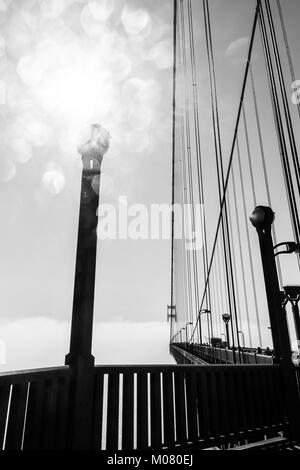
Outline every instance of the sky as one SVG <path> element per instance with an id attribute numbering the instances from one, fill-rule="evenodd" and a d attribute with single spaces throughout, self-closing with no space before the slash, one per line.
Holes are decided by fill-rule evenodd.
<path id="1" fill-rule="evenodd" d="M 169 0 L 0 0 L 0 197 L 1 236 L 0 251 L 0 341 L 4 344 L 5 358 L 0 370 L 61 365 L 68 350 L 76 251 L 81 169 L 77 145 L 87 124 L 97 121 L 108 129 L 112 137 L 110 149 L 103 160 L 100 201 L 117 205 L 120 197 L 127 197 L 128 203 L 142 203 L 148 206 L 155 203 L 171 203 L 172 75 L 173 56 L 172 45 L 173 2 Z M 170 300 L 170 242 L 166 240 L 101 240 L 98 245 L 93 352 L 97 363 L 173 363 L 168 351 L 169 327 L 166 321 L 166 307 Z M 236 112 L 244 67 L 242 59 L 246 52 L 255 2 L 247 0 L 210 0 L 219 82 L 224 148 L 227 155 Z M 291 42 L 295 45 L 299 39 L 298 22 L 300 6 L 296 0 L 286 0 L 284 4 Z M 207 87 L 207 67 L 204 58 L 203 27 L 195 28 L 199 45 L 199 80 Z M 207 117 L 209 104 L 204 97 L 201 110 L 202 132 L 209 142 L 211 137 Z M 216 222 L 216 211 L 212 211 L 208 229 L 213 233 Z M 199 2 L 194 1 L 196 22 L 200 20 Z"/>
<path id="2" fill-rule="evenodd" d="M 254 346 L 272 347 L 269 315 L 266 301 L 265 288 L 257 235 L 250 223 L 249 216 L 256 205 L 269 205 L 265 183 L 251 87 L 248 79 L 245 93 L 244 106 L 248 124 L 249 142 L 253 168 L 253 177 L 256 195 L 252 195 L 252 185 L 243 119 L 240 122 L 238 133 L 242 169 L 244 178 L 243 185 L 246 206 L 244 211 L 236 147 L 228 187 L 228 198 L 232 224 L 231 247 L 233 263 L 237 265 L 237 273 L 235 281 L 237 308 L 239 318 L 239 328 L 244 334 L 246 344 Z M 247 2 L 235 1 L 227 2 L 209 1 L 211 15 L 218 96 L 220 126 L 223 160 L 226 174 L 232 144 L 244 74 L 256 2 Z M 271 198 L 271 205 L 276 215 L 274 225 L 278 243 L 294 239 L 289 214 L 279 148 L 276 133 L 263 51 L 258 28 L 255 39 L 251 63 L 254 77 Z M 199 100 L 201 153 L 202 157 L 209 260 L 212 248 L 219 213 L 217 175 L 215 163 L 215 154 L 212 127 L 208 72 L 202 10 L 202 2 L 193 2 L 193 17 L 199 28 L 195 27 L 195 42 L 198 96 Z M 213 258 L 211 279 L 217 277 L 214 281 L 219 288 L 211 288 L 214 295 L 217 290 L 219 299 L 213 299 L 212 315 L 216 324 L 214 331 L 219 337 L 224 333 L 224 325 L 220 317 L 230 309 L 225 288 L 225 269 L 218 265 L 218 255 Z M 290 108 L 298 151 L 300 142 L 298 133 L 299 119 L 296 106 L 292 104 L 292 85 L 282 33 L 278 20 L 277 1 L 271 1 L 285 79 L 287 97 L 290 102 Z M 296 21 L 300 13 L 300 4 L 293 1 L 281 2 L 289 38 L 296 76 L 299 76 L 299 58 L 296 47 L 299 43 L 299 32 Z M 190 56 L 187 52 L 187 70 L 189 113 L 191 132 L 192 173 L 194 180 L 194 198 L 198 199 L 197 188 L 197 170 L 194 157 L 196 150 L 194 131 L 194 116 L 192 94 L 192 78 L 190 70 Z M 175 329 L 180 330 L 189 321 L 196 322 L 197 308 L 194 303 L 191 313 L 187 315 L 187 300 L 183 304 L 182 286 L 184 276 L 179 268 L 176 281 L 180 291 L 176 303 L 179 321 Z M 299 269 L 296 256 L 281 256 L 280 261 L 282 276 L 282 286 L 289 284 L 299 284 Z M 202 253 L 198 253 L 198 270 L 201 302 L 204 282 L 202 260 Z M 295 332 L 291 313 L 288 308 L 288 318 L 292 343 L 295 339 Z M 182 186 L 181 177 L 181 151 L 178 143 L 178 186 Z M 246 290 L 243 285 L 239 242 L 245 270 Z M 184 85 L 178 93 L 178 101 L 184 105 Z M 249 309 L 249 328 L 246 319 L 246 307 L 245 290 L 247 294 Z M 222 257 L 223 251 L 221 237 L 219 232 L 217 249 Z M 188 19 L 185 13 L 186 44 L 188 44 Z M 233 172 L 235 176 L 236 190 L 236 197 L 234 198 L 232 179 Z M 248 231 L 252 256 L 252 270 L 250 257 L 248 253 Z M 239 219 L 240 236 L 236 222 L 235 201 Z M 178 242 L 178 266 L 183 266 Z M 203 315 L 202 324 L 207 337 L 206 319 Z M 221 270 L 222 285 L 218 279 L 218 274 Z M 256 316 L 260 322 L 260 333 Z M 182 106 L 182 115 L 186 114 Z M 252 331 L 252 339 L 248 331 Z M 204 300 L 203 308 L 207 306 Z"/>

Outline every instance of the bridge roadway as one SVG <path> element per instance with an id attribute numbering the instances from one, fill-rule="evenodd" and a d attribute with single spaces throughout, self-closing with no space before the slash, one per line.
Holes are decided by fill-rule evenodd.
<path id="1" fill-rule="evenodd" d="M 182 364 L 206 365 L 210 364 L 209 363 L 200 358 L 188 351 L 187 351 L 181 347 L 174 345 L 173 344 L 172 351 L 173 356 L 177 363 Z"/>
<path id="2" fill-rule="evenodd" d="M 269 365 L 273 364 L 273 357 L 266 355 L 253 352 L 249 352 L 249 350 L 236 350 L 215 348 L 207 346 L 185 343 L 174 343 L 172 346 L 179 350 L 184 357 L 189 358 L 187 357 L 194 358 L 192 362 L 187 363 L 199 364 L 198 360 L 203 361 L 202 363 L 211 364 L 269 364 Z M 189 353 L 190 355 L 185 355 L 185 353 Z M 178 363 L 182 363 L 181 359 Z"/>

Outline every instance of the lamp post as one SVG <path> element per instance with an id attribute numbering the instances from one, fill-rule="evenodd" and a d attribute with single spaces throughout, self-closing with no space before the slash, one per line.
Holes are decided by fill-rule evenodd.
<path id="1" fill-rule="evenodd" d="M 207 323 L 208 333 L 209 343 L 211 338 L 210 328 L 209 319 L 209 315 L 211 315 L 211 311 L 207 309 L 203 309 L 199 311 L 199 321 L 201 321 L 200 318 L 201 320 L 201 315 L 203 314 L 207 314 Z"/>
<path id="2" fill-rule="evenodd" d="M 70 344 L 69 352 L 65 360 L 66 365 L 69 365 L 72 371 L 71 390 L 71 405 L 72 413 L 70 427 L 71 432 L 70 447 L 80 449 L 88 449 L 91 445 L 92 420 L 91 397 L 93 397 L 93 376 L 94 358 L 91 353 L 92 345 L 93 315 L 97 244 L 97 228 L 98 220 L 97 213 L 99 202 L 100 176 L 103 157 L 109 147 L 109 133 L 101 126 L 97 124 L 91 126 L 91 132 L 89 140 L 77 148 L 82 157 L 82 169 L 81 192 L 75 276 Z"/>
<path id="3" fill-rule="evenodd" d="M 244 331 L 238 331 L 238 334 L 242 336 L 243 340 L 243 348 L 245 348 L 245 336 L 243 332 Z"/>
<path id="4" fill-rule="evenodd" d="M 183 333 L 185 331 L 185 334 L 187 340 L 187 333 L 186 329 L 187 330 L 186 326 L 182 328 Z"/>
<path id="5" fill-rule="evenodd" d="M 180 342 L 181 345 L 182 343 L 182 328 L 179 332 Z"/>
<path id="6" fill-rule="evenodd" d="M 231 317 L 229 314 L 226 313 L 222 315 L 222 319 L 225 325 L 226 330 L 227 346 L 229 348 L 230 348 L 229 335 L 229 324 Z"/>
<path id="7" fill-rule="evenodd" d="M 300 352 L 300 325 L 299 306 L 298 306 L 300 299 L 300 286 L 292 285 L 288 285 L 290 286 L 284 286 L 283 289 L 285 295 L 286 303 L 289 302 L 291 303 L 292 307 L 293 314 L 295 326 L 296 336 L 297 340 L 298 352 Z"/>
<path id="8" fill-rule="evenodd" d="M 275 359 L 281 366 L 284 390 L 286 395 L 287 415 L 289 422 L 290 438 L 296 440 L 300 439 L 299 425 L 300 419 L 298 388 L 294 368 L 291 359 L 291 349 L 287 321 L 285 311 L 283 307 L 282 294 L 280 290 L 277 269 L 275 259 L 271 228 L 274 221 L 275 215 L 270 207 L 260 206 L 255 208 L 250 217 L 251 224 L 256 228 L 259 240 L 260 249 L 265 285 L 269 313 L 271 329 L 275 354 Z"/>
<path id="9" fill-rule="evenodd" d="M 193 325 L 193 323 L 189 321 L 190 322 L 187 322 L 185 327 L 186 333 L 186 344 L 188 344 L 188 326 Z"/>

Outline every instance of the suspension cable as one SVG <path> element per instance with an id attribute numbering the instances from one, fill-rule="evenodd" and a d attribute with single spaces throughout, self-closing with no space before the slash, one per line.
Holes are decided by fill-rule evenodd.
<path id="1" fill-rule="evenodd" d="M 193 94 L 194 117 L 196 152 L 197 171 L 198 183 L 199 203 L 201 204 L 203 212 L 202 223 L 202 235 L 204 244 L 203 257 L 204 280 L 207 277 L 208 261 L 207 232 L 206 225 L 206 217 L 204 204 L 205 204 L 204 194 L 203 171 L 201 145 L 199 113 L 198 98 L 197 79 L 196 69 L 194 36 L 193 21 L 193 13 L 191 0 L 188 0 L 188 10 L 189 32 L 191 59 L 192 82 Z M 207 304 L 207 308 L 211 309 L 211 295 L 210 288 L 208 288 Z"/>
<path id="2" fill-rule="evenodd" d="M 277 5 L 279 14 L 280 22 L 283 34 L 286 51 L 287 54 L 290 71 L 291 79 L 293 84 L 296 80 L 295 70 L 294 68 L 292 56 L 290 47 L 286 28 L 282 9 L 280 0 L 277 0 Z M 299 117 L 300 119 L 300 103 L 297 103 L 297 108 Z"/>
<path id="3" fill-rule="evenodd" d="M 209 70 L 211 96 L 212 112 L 214 136 L 217 172 L 220 206 L 222 201 L 222 195 L 225 194 L 225 187 L 223 161 L 221 138 L 220 130 L 219 115 L 218 98 L 216 81 L 216 77 L 211 28 L 210 12 L 208 0 L 203 0 L 203 4 L 207 50 Z M 224 215 L 222 212 L 222 228 L 224 255 L 227 291 L 230 313 L 235 323 L 238 346 L 239 346 L 238 329 L 238 325 L 235 289 L 233 275 L 232 259 L 231 246 L 229 234 L 227 206 L 225 196 L 224 205 Z M 233 347 L 235 347 L 235 343 L 233 330 L 232 331 L 232 339 Z M 233 328 L 233 322 L 231 322 L 231 327 Z M 208 287 L 209 285 L 209 276 L 208 278 Z"/>
<path id="4" fill-rule="evenodd" d="M 295 174 L 299 194 L 300 196 L 300 167 L 297 147 L 295 137 L 291 116 L 289 105 L 289 101 L 287 97 L 285 86 L 285 82 L 277 38 L 274 24 L 272 11 L 271 9 L 269 0 L 265 0 L 268 22 L 271 35 L 271 39 L 275 60 L 276 67 L 279 80 L 280 90 L 283 104 L 284 108 L 284 112 L 287 128 L 289 139 L 291 153 L 294 166 Z"/>
<path id="5" fill-rule="evenodd" d="M 261 7 L 259 10 L 260 28 L 267 69 L 268 73 L 268 77 L 271 99 L 275 125 L 279 148 L 281 159 L 288 202 L 294 236 L 297 243 L 299 243 L 300 224 L 298 214 L 294 188 L 293 185 L 291 170 L 287 151 L 287 147 L 284 132 L 283 124 L 280 110 L 279 99 L 277 91 L 274 71 L 271 57 L 271 53 L 267 35 L 264 13 Z"/>
<path id="6" fill-rule="evenodd" d="M 201 308 L 202 308 L 208 286 L 208 280 L 211 271 L 217 243 L 219 231 L 221 226 L 222 219 L 223 209 L 225 202 L 225 197 L 228 185 L 234 154 L 236 144 L 236 140 L 241 116 L 242 106 L 244 99 L 249 72 L 249 68 L 254 44 L 255 35 L 257 27 L 261 0 L 257 0 L 257 4 L 255 12 L 250 42 L 246 65 L 242 87 L 236 121 L 233 137 L 233 140 L 230 153 L 228 166 L 227 173 L 225 180 L 224 191 L 223 197 L 221 203 L 221 207 L 218 219 L 212 251 L 209 264 L 208 273 L 208 277 L 205 283 L 202 299 L 200 304 Z"/>
<path id="7" fill-rule="evenodd" d="M 174 214 L 175 194 L 175 153 L 176 145 L 175 141 L 176 135 L 176 93 L 177 85 L 176 81 L 177 77 L 177 0 L 174 0 L 173 35 L 173 113 L 172 120 L 173 118 L 172 129 L 172 209 L 171 232 L 172 230 L 171 238 L 172 236 L 171 245 L 171 308 L 175 307 L 174 306 L 174 248 L 175 250 L 174 241 L 174 236 L 175 218 Z M 170 323 L 170 337 L 172 337 L 173 316 L 171 314 Z"/>
<path id="8" fill-rule="evenodd" d="M 247 327 L 248 331 L 249 341 L 250 347 L 252 347 L 252 337 L 250 325 L 250 319 L 248 299 L 248 293 L 246 285 L 246 279 L 245 272 L 244 259 L 241 240 L 242 240 L 241 235 L 241 229 L 238 210 L 237 201 L 237 195 L 234 166 L 232 168 L 232 172 L 233 194 L 234 198 L 235 214 L 237 221 L 237 233 L 239 252 L 240 261 L 241 265 L 242 281 L 243 287 L 244 297 L 246 312 Z"/>
<path id="9" fill-rule="evenodd" d="M 254 266 L 252 253 L 251 248 L 250 235 L 249 228 L 247 211 L 245 193 L 245 189 L 242 166 L 241 161 L 241 156 L 239 143 L 239 139 L 237 137 L 237 149 L 238 163 L 239 175 L 241 183 L 242 200 L 246 230 L 246 235 L 248 251 L 249 258 L 250 264 L 251 278 L 254 297 L 255 312 L 256 316 L 257 325 L 259 341 L 259 346 L 262 346 L 262 341 L 261 328 L 259 316 L 258 301 L 255 281 L 254 270 Z"/>
<path id="10" fill-rule="evenodd" d="M 268 204 L 269 207 L 272 207 L 271 195 L 270 191 L 270 187 L 267 168 L 265 151 L 262 136 L 262 130 L 260 121 L 258 103 L 255 82 L 253 70 L 250 64 L 250 79 L 252 95 L 254 104 L 255 116 L 259 142 L 261 158 L 263 170 L 264 179 L 266 191 Z M 276 261 L 280 283 L 281 287 L 283 285 L 282 272 L 281 265 L 279 256 L 278 258 L 277 256 Z M 272 227 L 272 234 L 275 246 L 277 244 L 277 238 L 275 224 Z"/>

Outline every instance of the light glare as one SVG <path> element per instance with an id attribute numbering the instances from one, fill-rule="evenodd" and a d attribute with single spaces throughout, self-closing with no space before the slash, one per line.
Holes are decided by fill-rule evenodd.
<path id="1" fill-rule="evenodd" d="M 142 32 L 147 26 L 150 22 L 149 14 L 145 10 L 141 9 L 130 11 L 126 6 L 122 13 L 122 22 L 125 29 L 128 34 L 136 35 Z"/>

